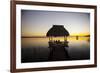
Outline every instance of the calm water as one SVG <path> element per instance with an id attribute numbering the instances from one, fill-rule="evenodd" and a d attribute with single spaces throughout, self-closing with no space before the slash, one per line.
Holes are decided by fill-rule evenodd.
<path id="1" fill-rule="evenodd" d="M 50 61 L 54 61 L 49 59 L 48 59 L 50 55 L 50 51 L 49 44 L 48 45 L 49 38 L 22 38 L 21 42 L 22 42 L 21 56 L 21 60 L 23 63 L 28 62 L 41 62 Z M 78 41 L 77 39 L 76 41 L 76 37 L 69 37 L 68 40 L 69 43 L 68 44 L 69 47 L 65 48 L 65 51 L 66 49 L 68 54 L 70 58 L 71 59 L 67 59 L 65 58 L 62 60 L 81 60 L 90 59 L 90 46 L 89 37 L 79 37 Z M 63 57 L 64 55 L 64 53 L 62 52 L 57 53 L 59 52 L 55 53 L 56 54 L 57 54 L 55 58 L 59 57 Z M 61 37 L 57 38 L 53 38 L 53 40 L 61 39 L 59 40 L 62 41 L 63 41 L 63 38 Z M 57 59 L 57 61 L 60 61 L 60 59 Z"/>

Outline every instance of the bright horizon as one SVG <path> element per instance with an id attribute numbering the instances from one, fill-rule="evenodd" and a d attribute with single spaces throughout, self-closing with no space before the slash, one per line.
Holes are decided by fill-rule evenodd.
<path id="1" fill-rule="evenodd" d="M 90 34 L 88 33 L 82 33 L 84 34 L 81 33 L 79 34 L 70 34 L 69 37 L 72 36 L 90 36 Z M 30 35 L 26 36 L 21 36 L 24 37 L 46 37 L 46 35 L 42 35 L 38 34 L 40 35 L 35 35 L 31 36 L 33 35 L 29 36 Z M 61 35 L 61 37 L 62 37 L 62 36 Z"/>
<path id="2" fill-rule="evenodd" d="M 62 12 L 50 11 L 46 11 L 30 10 L 21 10 L 21 15 L 22 15 L 21 17 L 22 31 L 21 35 L 24 36 L 46 36 L 47 31 L 54 25 L 64 25 L 65 29 L 67 29 L 70 34 L 70 36 L 83 36 L 90 35 L 90 14 L 88 13 L 70 12 Z"/>

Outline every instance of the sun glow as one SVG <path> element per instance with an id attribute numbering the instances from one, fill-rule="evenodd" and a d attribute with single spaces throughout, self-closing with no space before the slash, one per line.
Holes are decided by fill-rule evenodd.
<path id="1" fill-rule="evenodd" d="M 51 29 L 53 25 L 63 25 L 65 29 L 69 32 L 70 36 L 91 36 L 89 35 L 90 33 L 90 14 L 88 13 L 82 13 L 76 12 L 78 13 L 74 12 L 76 13 L 70 12 L 62 12 L 50 11 L 46 11 L 30 10 L 23 10 L 21 11 L 22 17 L 21 15 L 22 20 L 21 24 L 22 24 L 21 36 L 24 37 L 22 36 L 35 37 L 39 37 L 43 36 L 41 37 L 46 37 L 46 35 L 49 29 Z"/>
<path id="2" fill-rule="evenodd" d="M 87 36 L 91 35 L 87 32 L 88 33 L 75 33 L 69 35 L 73 36 Z"/>

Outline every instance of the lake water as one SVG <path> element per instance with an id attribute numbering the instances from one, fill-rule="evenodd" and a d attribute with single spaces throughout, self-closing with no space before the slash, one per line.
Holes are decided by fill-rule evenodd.
<path id="1" fill-rule="evenodd" d="M 50 55 L 50 51 L 49 44 L 48 45 L 49 38 L 45 37 L 46 38 L 21 38 L 21 61 L 22 63 L 31 62 L 41 62 L 50 61 L 54 61 L 49 59 L 48 59 Z M 89 37 L 79 37 L 78 41 L 76 38 L 77 37 L 68 37 L 68 47 L 64 49 L 66 49 L 68 54 L 70 58 L 71 59 L 67 59 L 65 58 L 62 60 L 83 60 L 90 59 L 90 44 Z M 62 57 L 64 56 L 64 53 L 59 51 L 59 53 L 57 53 L 56 57 L 53 58 Z M 63 37 L 59 37 L 57 38 L 53 38 L 53 40 L 61 39 L 59 40 L 62 41 L 63 41 Z M 55 61 L 60 61 L 60 59 L 58 59 Z"/>

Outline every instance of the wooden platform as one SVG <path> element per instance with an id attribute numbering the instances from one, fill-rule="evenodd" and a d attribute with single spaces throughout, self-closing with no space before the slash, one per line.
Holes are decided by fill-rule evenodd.
<path id="1" fill-rule="evenodd" d="M 69 59 L 68 50 L 67 51 L 68 47 L 68 42 L 64 43 L 66 42 L 57 42 L 59 43 L 55 42 L 49 42 L 50 53 L 49 60 L 55 60 L 53 61 L 60 60 L 65 60 Z"/>

